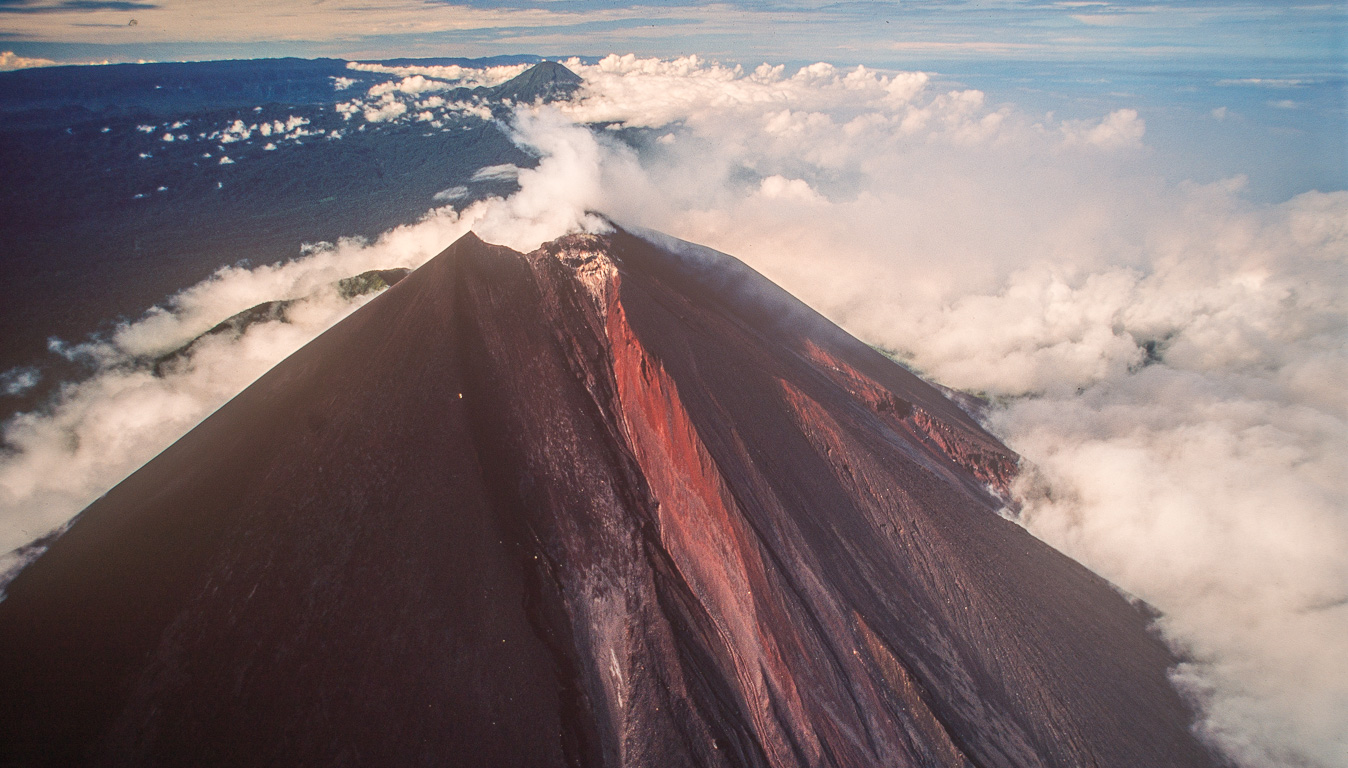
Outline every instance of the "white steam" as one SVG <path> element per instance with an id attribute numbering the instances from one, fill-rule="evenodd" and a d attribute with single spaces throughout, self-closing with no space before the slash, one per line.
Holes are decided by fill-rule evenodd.
<path id="1" fill-rule="evenodd" d="M 51 416 L 25 416 L 6 426 L 6 440 L 17 449 L 0 463 L 1 549 L 15 546 L 61 523 L 291 350 L 350 310 L 322 286 L 366 269 L 417 265 L 471 227 L 485 239 L 524 250 L 568 230 L 603 228 L 594 211 L 733 253 L 868 341 L 884 345 L 942 384 L 983 392 L 995 402 L 989 425 L 1029 461 L 1017 489 L 1028 529 L 1162 611 L 1165 636 L 1191 660 L 1175 673 L 1176 684 L 1202 707 L 1202 734 L 1247 768 L 1348 765 L 1348 416 L 1342 382 L 1348 380 L 1348 192 L 1308 192 L 1277 206 L 1250 203 L 1238 178 L 1211 185 L 1169 184 L 1145 147 L 1145 116 L 1125 108 L 1091 121 L 1056 121 L 988 104 L 979 91 L 936 92 L 926 75 L 813 65 L 794 73 L 766 65 L 748 73 L 690 57 L 671 61 L 613 56 L 594 66 L 565 62 L 586 81 L 573 103 L 518 112 L 517 140 L 541 157 L 536 169 L 487 168 L 481 178 L 518 178 L 517 194 L 433 214 L 370 245 L 343 243 L 284 266 L 223 272 L 103 342 L 78 348 L 103 363 L 99 376 L 67 390 Z M 160 379 L 130 368 L 127 361 L 178 345 L 228 316 L 261 301 L 311 295 L 309 320 L 254 327 L 235 344 L 205 345 L 186 363 Z M 353 65 L 352 69 L 454 82 L 500 82 L 513 72 Z M 634 151 L 578 123 L 615 123 L 648 129 L 649 142 Z M 343 112 L 379 111 L 420 95 L 398 88 Z"/>

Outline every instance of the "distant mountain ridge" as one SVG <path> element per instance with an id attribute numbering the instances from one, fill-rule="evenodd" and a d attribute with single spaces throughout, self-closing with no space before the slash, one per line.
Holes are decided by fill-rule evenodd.
<path id="1" fill-rule="evenodd" d="M 353 79 L 368 86 L 387 80 L 394 75 L 351 68 L 347 59 L 265 59 L 43 67 L 0 72 L 0 114 L 10 115 L 10 120 L 58 122 L 81 111 L 149 116 L 195 110 L 207 102 L 215 109 L 272 104 L 301 105 L 330 102 L 336 78 Z M 530 55 L 475 58 L 398 59 L 374 62 L 388 67 L 455 66 L 474 68 L 531 63 L 536 65 L 506 84 L 461 88 L 450 92 L 455 98 L 496 96 L 521 101 L 560 98 L 581 80 L 561 64 Z"/>
<path id="2" fill-rule="evenodd" d="M 0 114 L 22 113 L 38 109 L 69 109 L 76 106 L 88 110 L 145 113 L 170 113 L 198 108 L 203 101 L 216 108 L 277 103 L 295 105 L 323 103 L 333 95 L 333 78 L 350 78 L 369 85 L 388 79 L 393 75 L 349 68 L 350 61 L 343 59 L 258 59 L 44 67 L 0 72 Z M 458 66 L 474 68 L 544 62 L 541 57 L 529 55 L 475 58 L 398 59 L 370 62 L 392 67 L 417 66 Z"/>

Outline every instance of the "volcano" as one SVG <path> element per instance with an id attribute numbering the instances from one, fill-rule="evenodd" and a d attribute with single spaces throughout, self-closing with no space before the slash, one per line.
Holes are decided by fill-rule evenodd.
<path id="1" fill-rule="evenodd" d="M 732 257 L 661 236 L 618 229 L 606 235 L 569 235 L 526 255 L 466 236 L 285 361 L 96 502 L 10 585 L 0 616 L 0 763 L 15 765 L 906 766 L 1215 766 L 1190 730 L 1193 715 L 1166 678 L 1177 661 L 1148 628 L 1154 617 L 1092 573 L 999 515 L 1018 458 L 939 391 L 843 331 Z"/>

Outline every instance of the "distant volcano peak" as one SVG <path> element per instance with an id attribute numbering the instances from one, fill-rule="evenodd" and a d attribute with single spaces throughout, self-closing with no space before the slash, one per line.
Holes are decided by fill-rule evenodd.
<path id="1" fill-rule="evenodd" d="M 0 764 L 326 764 L 367 760 L 393 764 L 528 766 L 1213 766 L 1188 728 L 1191 714 L 1165 677 L 1175 659 L 1147 629 L 1149 619 L 1099 578 L 996 514 L 1017 458 L 949 400 L 731 257 L 660 235 L 617 230 L 607 235 L 570 235 L 524 255 L 469 234 L 292 356 L 86 510 L 49 551 L 13 581 L 0 618 Z"/>
<path id="2" fill-rule="evenodd" d="M 503 99 L 508 98 L 520 103 L 547 102 L 567 99 L 582 86 L 582 79 L 563 65 L 552 61 L 545 61 L 539 63 L 512 79 L 494 88 L 492 92 L 494 97 Z"/>

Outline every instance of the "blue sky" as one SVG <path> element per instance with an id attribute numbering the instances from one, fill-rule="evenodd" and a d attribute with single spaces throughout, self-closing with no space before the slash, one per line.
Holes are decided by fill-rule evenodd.
<path id="1" fill-rule="evenodd" d="M 484 55 L 528 49 L 543 54 L 599 54 L 620 50 L 668 56 L 693 51 L 722 58 L 785 61 L 828 59 L 840 63 L 892 64 L 991 56 L 1020 60 L 1205 61 L 1255 60 L 1281 67 L 1342 70 L 1345 44 L 1345 5 L 1340 2 L 1200 2 L 1114 3 L 1098 0 L 967 2 L 944 0 L 889 2 L 597 2 L 593 0 L 548 0 L 544 2 L 427 2 L 423 0 L 329 0 L 323 3 L 242 1 L 226 4 L 187 0 L 0 0 L 0 40 L 18 53 L 60 61 L 81 60 L 91 55 L 123 61 L 165 54 L 192 58 L 225 55 L 272 56 L 279 55 L 364 57 L 402 55 Z"/>
<path id="2" fill-rule="evenodd" d="M 801 65 L 814 62 L 929 71 L 953 86 L 983 88 L 991 100 L 1064 116 L 1085 116 L 1123 107 L 1138 108 L 1147 121 L 1149 142 L 1181 173 L 1205 181 L 1241 172 L 1251 177 L 1252 194 L 1274 200 L 1309 188 L 1332 189 L 1348 186 L 1348 2 L 1207 0 L 1124 4 L 1105 0 L 904 1 L 900 2 L 604 2 L 584 0 L 434 2 L 426 0 L 237 0 L 228 4 L 196 0 L 0 0 L 0 53 L 0 69 L 22 64 L 295 56 L 364 59 L 412 56 L 481 56 L 515 53 L 597 56 L 615 52 L 668 57 L 693 53 L 725 62 Z"/>

